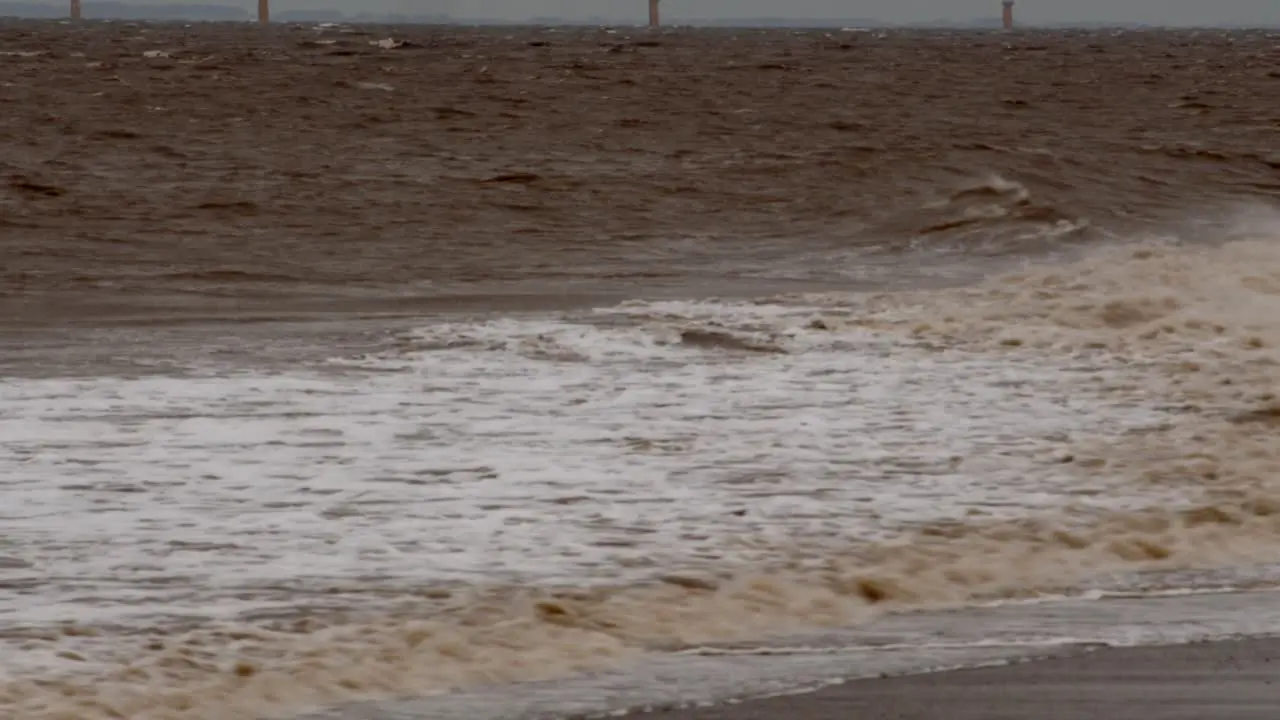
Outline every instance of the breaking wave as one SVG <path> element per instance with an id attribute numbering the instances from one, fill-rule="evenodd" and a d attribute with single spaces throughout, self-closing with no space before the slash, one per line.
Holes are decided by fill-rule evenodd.
<path id="1" fill-rule="evenodd" d="M 973 513 L 955 519 L 900 523 L 895 533 L 866 539 L 822 532 L 742 538 L 756 550 L 756 561 L 706 562 L 673 573 L 654 568 L 646 579 L 551 586 L 428 583 L 401 590 L 395 602 L 330 612 L 281 612 L 277 617 L 149 626 L 122 634 L 108 627 L 68 624 L 19 634 L 27 650 L 61 660 L 58 678 L 13 676 L 0 691 L 9 716 L 175 720 L 200 717 L 285 715 L 315 705 L 566 675 L 616 665 L 649 653 L 855 623 L 897 610 L 1086 591 L 1099 576 L 1119 572 L 1228 567 L 1270 561 L 1280 540 L 1280 446 L 1273 441 L 1280 418 L 1280 223 L 1262 213 L 1212 245 L 1157 239 L 1097 249 L 1075 264 L 1033 267 L 965 288 L 900 293 L 788 295 L 749 303 L 631 303 L 556 321 L 497 320 L 466 326 L 428 326 L 373 355 L 340 362 L 426 372 L 438 353 L 463 351 L 518 359 L 536 382 L 537 367 L 618 365 L 722 363 L 729 354 L 776 372 L 803 356 L 833 359 L 855 345 L 942 362 L 977 357 L 994 373 L 1023 361 L 1051 368 L 1082 397 L 1159 416 L 1114 434 L 1061 436 L 1028 472 L 1056 472 L 1097 493 L 1130 493 L 1146 506 L 1119 508 L 1082 501 L 1014 518 Z M 1002 448 L 992 444 L 986 452 L 952 460 L 978 474 L 1001 463 Z M 1017 403 L 1037 390 L 1031 387 L 997 402 Z"/>

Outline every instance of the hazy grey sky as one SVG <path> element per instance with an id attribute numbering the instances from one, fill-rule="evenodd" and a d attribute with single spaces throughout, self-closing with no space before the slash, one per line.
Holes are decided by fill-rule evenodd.
<path id="1" fill-rule="evenodd" d="M 999 0 L 662 0 L 663 18 L 675 22 L 688 18 L 761 16 L 810 17 L 865 17 L 891 21 L 916 21 L 946 18 L 959 19 L 999 15 Z M 1136 21 L 1157 24 L 1250 23 L 1280 23 L 1280 0 L 1018 0 L 1015 10 L 1019 19 L 1029 23 L 1040 21 Z M 441 11 L 460 16 L 517 19 L 552 15 L 566 18 L 599 16 L 617 21 L 638 22 L 646 16 L 647 0 L 272 0 L 272 5 L 281 9 L 332 7 L 351 13 L 360 9 L 401 10 L 423 13 Z"/>

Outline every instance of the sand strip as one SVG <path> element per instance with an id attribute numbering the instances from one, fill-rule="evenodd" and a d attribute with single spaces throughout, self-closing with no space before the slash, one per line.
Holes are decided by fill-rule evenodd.
<path id="1" fill-rule="evenodd" d="M 1280 717 L 1280 638 L 1157 647 L 1106 649 L 1073 656 L 995 667 L 851 682 L 809 694 L 777 697 L 702 709 L 647 713 L 640 716 L 649 720 L 1001 720 L 1271 720 Z"/>

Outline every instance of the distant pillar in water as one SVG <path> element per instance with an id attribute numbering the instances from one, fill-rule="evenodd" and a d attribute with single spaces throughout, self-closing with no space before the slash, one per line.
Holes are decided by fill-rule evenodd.
<path id="1" fill-rule="evenodd" d="M 1002 20 L 1004 30 L 1012 30 L 1014 26 L 1013 10 L 1014 4 L 1014 0 L 1003 0 L 1003 13 Z"/>
<path id="2" fill-rule="evenodd" d="M 82 17 L 82 0 L 70 0 L 70 20 L 80 20 Z"/>
<path id="3" fill-rule="evenodd" d="M 262 24 L 268 24 L 270 20 L 269 0 L 258 0 L 258 21 Z"/>
<path id="4" fill-rule="evenodd" d="M 660 0 L 649 0 L 649 27 L 658 27 L 660 24 L 659 6 Z"/>

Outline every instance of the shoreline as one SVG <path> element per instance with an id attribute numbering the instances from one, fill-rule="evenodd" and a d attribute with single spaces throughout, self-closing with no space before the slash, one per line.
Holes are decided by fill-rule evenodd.
<path id="1" fill-rule="evenodd" d="M 366 700 L 329 706 L 292 716 L 293 720 L 591 720 L 622 716 L 645 720 L 1121 720 L 1251 720 L 1272 719 L 1280 702 L 1280 615 L 1273 590 L 1263 590 L 972 607 L 888 616 L 858 627 L 702 648 L 707 652 L 653 654 L 613 668 L 554 679 L 472 687 L 442 694 Z M 1160 714 L 1163 698 L 1174 698 L 1178 708 L 1194 708 L 1192 715 Z"/>
<path id="2" fill-rule="evenodd" d="M 631 711 L 628 715 L 646 720 L 813 720 L 1058 720 L 1259 720 L 1274 718 L 1280 710 L 1280 636 L 1191 642 L 1187 644 L 1099 648 L 1064 655 L 1016 660 L 1007 664 L 853 680 L 811 692 L 731 701 L 707 707 Z"/>

